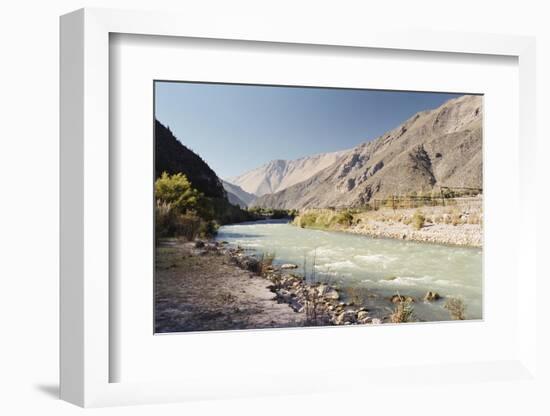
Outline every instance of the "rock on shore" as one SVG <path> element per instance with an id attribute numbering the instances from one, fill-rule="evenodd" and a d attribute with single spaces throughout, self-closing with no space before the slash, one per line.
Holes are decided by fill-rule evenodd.
<path id="1" fill-rule="evenodd" d="M 357 308 L 348 303 L 341 301 L 339 290 L 334 286 L 321 282 L 308 283 L 300 276 L 288 271 L 297 267 L 290 267 L 287 263 L 280 266 L 269 266 L 261 276 L 270 282 L 269 288 L 275 295 L 277 302 L 288 304 L 295 312 L 305 314 L 305 325 L 311 326 L 328 325 L 344 325 L 372 323 L 373 319 L 369 314 L 367 308 L 363 307 Z M 224 253 L 239 267 L 248 269 L 250 264 L 255 262 L 255 257 L 246 255 L 242 248 L 227 248 Z"/>

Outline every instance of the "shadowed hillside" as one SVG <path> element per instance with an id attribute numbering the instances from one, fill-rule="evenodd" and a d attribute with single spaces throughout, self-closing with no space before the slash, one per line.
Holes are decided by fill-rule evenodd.
<path id="1" fill-rule="evenodd" d="M 214 220 L 220 224 L 244 221 L 250 219 L 250 214 L 239 207 L 230 203 L 227 193 L 224 188 L 221 180 L 202 158 L 184 145 L 174 136 L 171 130 L 155 119 L 155 171 L 156 179 L 160 178 L 163 172 L 173 175 L 180 173 L 184 175 L 190 183 L 192 187 L 202 194 L 197 210 L 199 215 L 206 221 Z"/>
<path id="2" fill-rule="evenodd" d="M 207 197 L 222 198 L 226 198 L 226 194 L 221 181 L 215 173 L 202 158 L 189 149 L 176 139 L 171 130 L 163 125 L 159 121 L 155 120 L 155 172 L 156 178 L 160 177 L 163 171 L 169 174 L 181 173 L 185 174 L 194 187 L 201 192 Z"/>

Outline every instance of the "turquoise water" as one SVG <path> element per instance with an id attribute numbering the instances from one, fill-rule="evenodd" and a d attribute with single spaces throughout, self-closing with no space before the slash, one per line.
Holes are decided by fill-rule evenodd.
<path id="1" fill-rule="evenodd" d="M 303 274 L 304 264 L 308 279 L 331 281 L 343 287 L 364 287 L 385 298 L 397 293 L 418 298 L 414 305 L 415 314 L 419 319 L 428 321 L 449 320 L 449 312 L 443 308 L 444 302 L 427 303 L 420 301 L 428 290 L 435 291 L 444 296 L 461 296 L 465 301 L 467 319 L 482 319 L 482 249 L 468 248 L 386 239 L 379 239 L 344 233 L 299 228 L 282 221 L 261 221 L 224 226 L 220 228 L 217 238 L 256 252 L 270 252 L 275 254 L 275 263 L 293 263 L 299 266 L 298 272 Z"/>

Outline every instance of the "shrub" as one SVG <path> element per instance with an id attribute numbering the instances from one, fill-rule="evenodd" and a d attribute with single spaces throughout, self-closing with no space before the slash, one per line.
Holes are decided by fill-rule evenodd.
<path id="1" fill-rule="evenodd" d="M 201 221 L 200 223 L 199 230 L 199 234 L 203 237 L 211 237 L 215 235 L 216 234 L 219 227 L 216 221 L 212 220 L 208 221 Z"/>
<path id="2" fill-rule="evenodd" d="M 194 212 L 189 212 L 185 214 L 179 214 L 177 218 L 176 225 L 176 231 L 175 235 L 183 237 L 189 241 L 196 239 L 200 233 L 201 227 L 204 221 Z"/>
<path id="3" fill-rule="evenodd" d="M 424 225 L 425 221 L 425 217 L 424 216 L 420 211 L 416 211 L 413 216 L 411 221 L 414 228 L 417 230 L 421 229 Z"/>
<path id="4" fill-rule="evenodd" d="M 160 178 L 157 179 L 155 183 L 155 199 L 172 204 L 170 205 L 181 213 L 185 213 L 187 210 L 194 209 L 198 206 L 201 200 L 202 196 L 200 192 L 193 188 L 185 175 L 178 173 L 173 175 L 163 172 Z"/>
<path id="5" fill-rule="evenodd" d="M 247 269 L 252 272 L 259 276 L 265 276 L 267 272 L 269 267 L 271 267 L 275 257 L 275 253 L 261 253 L 258 258 L 253 257 L 248 259 L 249 261 L 246 266 Z"/>
<path id="6" fill-rule="evenodd" d="M 155 237 L 158 242 L 158 238 L 164 238 L 174 236 L 175 232 L 177 217 L 178 214 L 171 204 L 163 201 L 157 200 L 155 208 Z"/>
<path id="7" fill-rule="evenodd" d="M 393 323 L 400 323 L 413 322 L 415 318 L 414 315 L 414 309 L 412 303 L 410 299 L 406 299 L 397 303 L 393 312 L 390 316 L 390 321 Z"/>
<path id="8" fill-rule="evenodd" d="M 190 210 L 183 214 L 178 211 L 173 205 L 165 201 L 157 200 L 155 208 L 155 238 L 157 242 L 160 238 L 178 237 L 182 237 L 189 241 L 196 239 L 199 236 L 210 237 L 216 233 L 218 226 L 215 221 L 206 221 L 199 217 L 195 211 Z"/>
<path id="9" fill-rule="evenodd" d="M 317 289 L 318 288 L 313 287 L 305 291 L 305 326 L 314 326 L 327 325 L 331 320 L 326 308 L 323 307 L 324 303 L 323 297 Z"/>
<path id="10" fill-rule="evenodd" d="M 311 212 L 306 212 L 298 218 L 298 224 L 301 228 L 310 227 L 315 225 L 317 219 L 317 215 L 315 213 Z"/>
<path id="11" fill-rule="evenodd" d="M 463 299 L 459 297 L 448 297 L 446 301 L 444 306 L 449 312 L 453 320 L 465 320 L 465 305 Z"/>
<path id="12" fill-rule="evenodd" d="M 339 212 L 333 219 L 337 224 L 347 226 L 351 226 L 354 218 L 352 213 L 350 211 L 346 210 L 345 211 Z"/>
<path id="13" fill-rule="evenodd" d="M 197 213 L 191 211 L 182 215 L 171 203 L 158 200 L 155 209 L 155 238 L 158 243 L 159 238 L 176 237 L 183 237 L 189 240 L 193 240 L 199 235 L 201 226 L 203 222 L 196 214 Z"/>

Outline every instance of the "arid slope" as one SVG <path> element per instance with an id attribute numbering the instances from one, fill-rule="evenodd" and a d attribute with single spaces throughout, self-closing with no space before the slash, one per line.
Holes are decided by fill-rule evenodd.
<path id="1" fill-rule="evenodd" d="M 441 186 L 482 188 L 482 96 L 467 95 L 449 101 L 436 109 L 418 113 L 398 127 L 375 139 L 343 153 L 330 165 L 308 179 L 273 194 L 265 195 L 254 202 L 256 206 L 289 209 L 360 206 L 375 198 L 380 198 L 392 195 L 403 195 L 414 191 L 429 192 Z"/>

